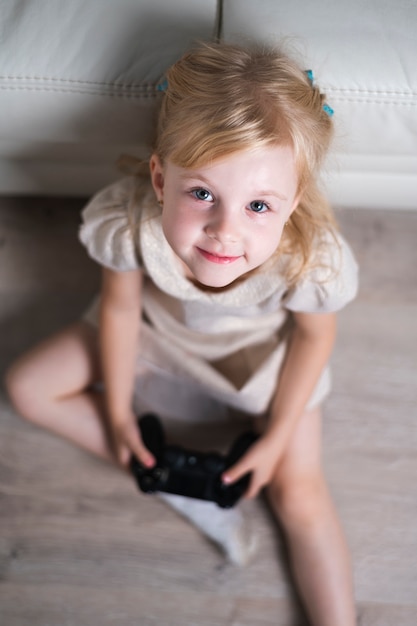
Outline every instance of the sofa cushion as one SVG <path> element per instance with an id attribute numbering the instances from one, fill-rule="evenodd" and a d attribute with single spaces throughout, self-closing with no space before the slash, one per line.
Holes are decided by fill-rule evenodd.
<path id="1" fill-rule="evenodd" d="M 330 195 L 335 204 L 347 206 L 410 208 L 417 208 L 417 3 L 406 0 L 355 0 L 332 2 L 328 0 L 277 2 L 270 0 L 223 0 L 222 36 L 227 41 L 242 41 L 248 38 L 275 43 L 283 39 L 289 51 L 296 49 L 307 68 L 313 67 L 317 81 L 335 112 L 336 138 L 328 168 L 327 181 Z"/>
<path id="2" fill-rule="evenodd" d="M 184 0 L 60 0 L 2 1 L 0 28 L 0 192 L 11 193 L 89 194 L 118 175 L 113 164 L 120 152 L 143 153 L 150 137 L 156 100 L 160 95 L 155 87 L 165 69 L 177 59 L 194 39 L 211 39 L 217 32 L 217 1 L 192 2 Z"/>

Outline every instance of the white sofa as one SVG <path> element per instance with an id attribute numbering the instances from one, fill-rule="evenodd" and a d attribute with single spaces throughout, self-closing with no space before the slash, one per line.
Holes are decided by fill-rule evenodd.
<path id="1" fill-rule="evenodd" d="M 335 113 L 337 137 L 326 175 L 330 197 L 336 206 L 383 208 L 417 208 L 417 1 L 412 0 L 224 0 L 0 0 L 0 194 L 89 195 L 118 176 L 114 163 L 121 152 L 147 155 L 156 99 L 161 96 L 155 87 L 165 69 L 196 39 L 210 39 L 219 35 L 227 41 L 243 41 L 248 38 L 271 42 L 285 39 L 313 72 Z"/>

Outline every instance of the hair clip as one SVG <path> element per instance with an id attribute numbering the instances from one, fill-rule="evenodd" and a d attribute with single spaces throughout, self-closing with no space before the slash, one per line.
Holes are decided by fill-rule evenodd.
<path id="1" fill-rule="evenodd" d="M 323 111 L 330 117 L 334 116 L 334 111 L 328 104 L 324 103 L 322 107 Z M 305 71 L 305 75 L 306 74 L 310 84 L 313 88 L 314 84 L 314 76 L 313 71 L 310 69 Z"/>
<path id="2" fill-rule="evenodd" d="M 324 103 L 322 107 L 326 114 L 330 117 L 332 117 L 334 113 L 334 111 L 328 104 Z"/>
<path id="3" fill-rule="evenodd" d="M 166 91 L 168 87 L 168 83 L 167 79 L 163 79 L 163 81 L 156 86 L 156 89 L 161 92 L 165 92 Z"/>
<path id="4" fill-rule="evenodd" d="M 305 71 L 305 72 L 309 81 L 311 85 L 312 86 L 313 86 L 314 80 L 314 75 L 312 70 L 310 69 L 308 70 Z"/>

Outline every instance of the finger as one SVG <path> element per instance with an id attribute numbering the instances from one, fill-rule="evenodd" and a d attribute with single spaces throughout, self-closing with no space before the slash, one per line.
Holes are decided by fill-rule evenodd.
<path id="1" fill-rule="evenodd" d="M 109 434 L 109 445 L 112 456 L 115 462 L 121 466 L 125 466 L 128 460 L 127 458 L 128 454 L 126 451 L 126 447 L 121 444 L 120 439 L 120 434 L 113 428 Z"/>
<path id="2" fill-rule="evenodd" d="M 227 485 L 227 484 L 231 484 L 235 482 L 252 470 L 252 466 L 250 464 L 248 460 L 243 459 L 225 471 L 222 475 L 222 482 Z"/>
<path id="3" fill-rule="evenodd" d="M 125 434 L 127 435 L 126 442 L 131 453 L 133 453 L 142 464 L 146 467 L 152 468 L 155 464 L 156 460 L 152 453 L 147 449 L 143 443 L 141 438 L 138 433 L 137 429 L 134 426 L 133 428 L 129 428 L 129 431 Z"/>
<path id="4" fill-rule="evenodd" d="M 117 458 L 120 464 L 124 467 L 128 465 L 130 458 L 130 452 L 128 448 L 124 445 L 118 445 L 116 455 L 117 453 Z"/>
<path id="5" fill-rule="evenodd" d="M 249 486 L 244 495 L 244 499 L 251 499 L 257 496 L 266 483 L 266 481 L 262 482 L 257 471 L 256 473 L 249 461 L 243 463 L 241 462 L 237 464 L 228 470 L 222 475 L 222 479 L 225 484 L 230 484 L 238 480 L 250 472 L 252 473 Z"/>

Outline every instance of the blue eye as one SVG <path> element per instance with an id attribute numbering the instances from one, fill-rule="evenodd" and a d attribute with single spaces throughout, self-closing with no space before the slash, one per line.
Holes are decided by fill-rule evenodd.
<path id="1" fill-rule="evenodd" d="M 194 190 L 193 189 L 192 193 L 196 199 L 203 201 L 213 201 L 213 197 L 209 191 L 203 188 L 199 188 Z"/>
<path id="2" fill-rule="evenodd" d="M 250 210 L 257 213 L 263 213 L 267 211 L 269 207 L 268 206 L 265 202 L 257 200 L 253 201 L 249 204 L 249 206 Z"/>

